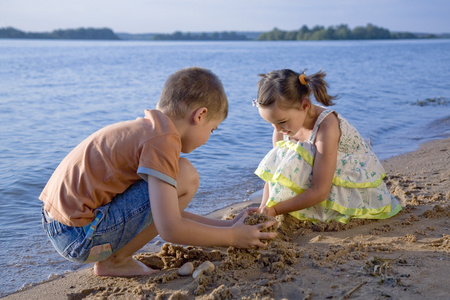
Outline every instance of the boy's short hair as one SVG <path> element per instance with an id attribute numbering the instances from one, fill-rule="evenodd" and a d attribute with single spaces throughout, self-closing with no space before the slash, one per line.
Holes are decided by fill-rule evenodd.
<path id="1" fill-rule="evenodd" d="M 169 116 L 177 118 L 184 118 L 189 111 L 202 107 L 208 108 L 207 120 L 220 119 L 224 120 L 227 116 L 228 112 L 228 101 L 222 84 L 218 76 L 209 70 L 197 67 L 192 67 L 179 70 L 168 77 L 163 88 L 160 99 L 156 107 L 162 110 Z"/>

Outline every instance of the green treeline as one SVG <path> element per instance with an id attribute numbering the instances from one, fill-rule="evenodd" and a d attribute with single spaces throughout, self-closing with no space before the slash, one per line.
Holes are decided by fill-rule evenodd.
<path id="1" fill-rule="evenodd" d="M 8 38 L 31 39 L 77 39 L 100 40 L 117 40 L 121 39 L 110 29 L 106 28 L 97 29 L 93 28 L 83 28 L 63 30 L 55 30 L 51 32 L 38 33 L 32 32 L 26 32 L 18 30 L 12 27 L 5 28 L 0 28 L 0 38 Z"/>
<path id="2" fill-rule="evenodd" d="M 172 34 L 155 34 L 152 39 L 155 40 L 190 40 L 203 41 L 226 40 L 249 40 L 245 35 L 239 34 L 235 32 L 231 32 L 223 31 L 225 32 L 201 33 L 191 33 L 189 32 L 185 34 L 179 31 L 177 31 Z"/>
<path id="3" fill-rule="evenodd" d="M 369 24 L 364 27 L 360 26 L 351 29 L 345 24 L 335 26 L 330 26 L 326 28 L 323 26 L 316 26 L 310 29 L 305 25 L 298 30 L 289 31 L 285 31 L 275 28 L 271 31 L 267 32 L 234 32 L 236 31 L 185 33 L 179 31 L 169 34 L 141 34 L 137 35 L 120 33 L 116 34 L 110 28 L 84 28 L 61 30 L 55 30 L 51 32 L 45 32 L 41 33 L 21 31 L 12 27 L 0 28 L 0 38 L 39 39 L 76 39 L 99 40 L 119 40 L 123 39 L 127 40 L 131 39 L 138 40 L 170 40 L 193 41 L 243 41 L 248 40 L 269 41 L 292 40 L 357 40 L 380 39 L 407 39 L 430 38 L 449 38 L 449 35 L 419 34 L 415 34 L 407 32 L 391 32 L 387 29 L 379 27 Z"/>
<path id="4" fill-rule="evenodd" d="M 315 26 L 314 28 L 310 29 L 305 25 L 298 30 L 294 31 L 283 31 L 276 28 L 269 32 L 263 33 L 256 39 L 261 41 L 268 40 L 347 40 L 385 39 L 404 39 L 427 38 L 436 38 L 436 36 L 432 35 L 419 36 L 419 35 L 406 32 L 402 33 L 391 33 L 389 30 L 369 24 L 365 27 L 360 26 L 356 27 L 352 30 L 345 24 L 335 26 L 330 26 L 326 28 L 323 26 Z"/>

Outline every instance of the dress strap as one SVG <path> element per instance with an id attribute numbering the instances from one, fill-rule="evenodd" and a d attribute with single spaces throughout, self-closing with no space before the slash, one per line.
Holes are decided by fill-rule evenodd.
<path id="1" fill-rule="evenodd" d="M 314 142 L 316 137 L 317 132 L 321 123 L 329 114 L 335 112 L 332 110 L 324 110 L 319 114 L 318 118 L 315 123 L 313 131 L 309 139 L 311 141 L 309 142 Z"/>

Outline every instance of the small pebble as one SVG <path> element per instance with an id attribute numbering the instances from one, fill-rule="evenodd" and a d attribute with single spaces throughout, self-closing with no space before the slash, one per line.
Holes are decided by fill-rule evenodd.
<path id="1" fill-rule="evenodd" d="M 196 279 L 203 274 L 204 270 L 202 269 L 198 269 L 194 271 L 192 275 L 194 279 Z"/>
<path id="2" fill-rule="evenodd" d="M 194 270 L 194 267 L 192 262 L 187 262 L 178 269 L 178 274 L 182 276 L 187 276 L 192 274 Z"/>
<path id="3" fill-rule="evenodd" d="M 208 273 L 212 272 L 215 268 L 214 264 L 213 263 L 209 261 L 204 261 L 196 270 L 193 274 L 193 278 L 195 279 L 202 274 L 204 273 L 202 272 L 208 272 Z"/>

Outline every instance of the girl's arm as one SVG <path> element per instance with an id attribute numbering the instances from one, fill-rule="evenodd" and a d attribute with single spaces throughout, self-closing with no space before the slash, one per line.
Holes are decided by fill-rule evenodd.
<path id="1" fill-rule="evenodd" d="M 260 212 L 265 213 L 267 214 L 266 209 L 265 211 L 267 201 L 269 196 L 269 183 L 266 182 L 264 186 L 264 190 L 261 203 L 259 209 Z M 279 132 L 274 128 L 272 139 L 273 145 L 273 147 L 275 147 L 277 142 L 283 140 L 283 134 Z"/>
<path id="2" fill-rule="evenodd" d="M 262 199 L 261 202 L 259 209 L 260 212 L 264 213 L 264 208 L 265 210 L 266 205 L 269 195 L 269 184 L 267 181 L 264 186 Z"/>
<path id="3" fill-rule="evenodd" d="M 312 206 L 321 202 L 328 197 L 336 167 L 337 159 L 337 153 L 340 137 L 339 120 L 335 114 L 330 114 L 321 124 L 317 133 L 315 142 L 316 150 L 316 155 L 314 161 L 313 172 L 311 186 L 302 193 L 294 197 L 279 203 L 269 208 L 266 207 L 264 212 L 271 216 L 288 213 L 294 211 L 303 209 Z"/>
<path id="4" fill-rule="evenodd" d="M 273 146 L 274 147 L 275 147 L 277 142 L 283 140 L 283 134 L 279 132 L 275 129 L 274 129 L 272 138 Z"/>

